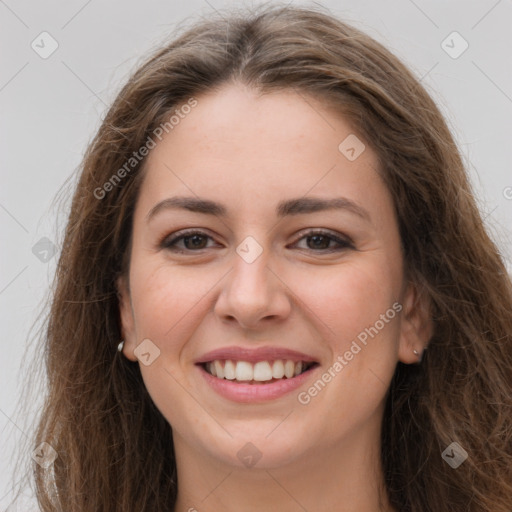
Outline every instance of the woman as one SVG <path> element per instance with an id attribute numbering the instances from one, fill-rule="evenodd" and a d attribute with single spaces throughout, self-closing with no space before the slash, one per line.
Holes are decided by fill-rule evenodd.
<path id="1" fill-rule="evenodd" d="M 131 78 L 116 99 L 85 156 L 66 231 L 46 337 L 49 389 L 35 444 L 52 463 L 34 464 L 38 499 L 42 510 L 93 511 L 343 510 L 348 511 L 511 511 L 512 285 L 499 252 L 484 229 L 457 147 L 437 107 L 417 80 L 389 51 L 361 32 L 317 10 L 275 6 L 251 14 L 200 22 L 150 58 Z"/>

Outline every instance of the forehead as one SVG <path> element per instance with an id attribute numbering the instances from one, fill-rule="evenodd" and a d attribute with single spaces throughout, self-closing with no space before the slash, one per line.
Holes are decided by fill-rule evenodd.
<path id="1" fill-rule="evenodd" d="M 219 198 L 229 195 L 243 207 L 279 201 L 285 196 L 294 197 L 310 194 L 352 196 L 356 201 L 364 190 L 375 195 L 383 185 L 378 178 L 378 160 L 367 144 L 358 158 L 352 161 L 340 150 L 340 144 L 347 140 L 358 143 L 356 150 L 360 151 L 364 143 L 347 121 L 339 113 L 335 113 L 317 99 L 293 90 L 284 90 L 262 95 L 244 86 L 231 84 L 219 90 L 195 97 L 198 104 L 171 129 L 149 154 L 145 167 L 146 176 L 140 195 L 149 196 L 153 202 L 164 199 L 172 192 Z"/>
<path id="2" fill-rule="evenodd" d="M 269 156 L 268 150 L 274 151 L 276 158 L 280 153 L 279 149 L 295 149 L 301 156 L 308 152 L 315 153 L 320 149 L 326 149 L 330 152 L 337 151 L 340 138 L 352 133 L 353 129 L 341 115 L 336 114 L 319 100 L 301 92 L 289 89 L 262 94 L 243 85 L 231 84 L 225 86 L 218 91 L 212 91 L 197 98 L 198 105 L 169 134 L 176 144 L 193 142 L 198 150 L 205 150 L 213 153 L 230 151 L 234 157 L 238 151 L 241 157 L 252 155 L 263 157 Z M 287 159 L 294 158 L 293 154 L 287 153 Z"/>

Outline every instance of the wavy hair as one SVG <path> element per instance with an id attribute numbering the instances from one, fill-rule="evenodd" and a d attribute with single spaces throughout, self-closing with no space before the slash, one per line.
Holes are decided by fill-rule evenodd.
<path id="1" fill-rule="evenodd" d="M 512 284 L 499 251 L 486 230 L 459 150 L 438 107 L 412 72 L 376 40 L 320 9 L 273 5 L 197 21 L 156 52 L 135 71 L 116 98 L 86 152 L 75 189 L 56 272 L 42 343 L 47 380 L 45 400 L 37 424 L 34 446 L 47 441 L 59 454 L 50 468 L 32 467 L 38 502 L 43 511 L 90 512 L 167 512 L 176 500 L 177 478 L 171 427 L 153 403 L 143 383 L 138 364 L 116 355 L 121 333 L 116 279 L 128 270 L 133 210 L 140 185 L 144 158 L 100 199 L 97 191 L 117 173 L 179 104 L 229 83 L 241 83 L 263 93 L 290 89 L 317 99 L 344 115 L 377 155 L 381 175 L 393 198 L 404 254 L 405 276 L 429 297 L 434 328 L 422 365 L 398 364 L 388 393 L 382 428 L 382 467 L 390 503 L 401 512 L 511 512 L 512 492 Z M 470 456 L 459 468 L 453 469 L 440 457 L 444 449 L 456 440 Z"/>

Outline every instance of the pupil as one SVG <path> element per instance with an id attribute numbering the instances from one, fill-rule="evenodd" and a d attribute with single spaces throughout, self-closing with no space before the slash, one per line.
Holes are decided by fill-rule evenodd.
<path id="1" fill-rule="evenodd" d="M 329 244 L 329 240 L 326 236 L 322 235 L 314 235 L 308 238 L 312 241 L 315 248 L 319 248 L 323 249 L 328 248 Z"/>
<path id="2" fill-rule="evenodd" d="M 192 241 L 192 244 L 193 248 L 203 248 L 204 244 L 204 237 L 200 235 L 195 235 L 187 237 L 184 238 L 184 242 L 188 249 L 190 247 L 188 242 Z M 200 243 L 203 242 L 203 244 Z"/>

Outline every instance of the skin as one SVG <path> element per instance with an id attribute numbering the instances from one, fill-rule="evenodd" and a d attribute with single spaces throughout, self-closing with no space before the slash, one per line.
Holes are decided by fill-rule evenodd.
<path id="1" fill-rule="evenodd" d="M 346 121 L 313 98 L 289 90 L 262 95 L 240 84 L 227 84 L 219 90 L 197 97 L 198 104 L 149 154 L 135 211 L 129 277 L 118 281 L 125 357 L 138 362 L 134 349 L 147 338 L 161 351 L 150 365 L 138 364 L 151 398 L 172 427 L 178 474 L 177 512 L 196 511 L 328 510 L 359 511 L 392 510 L 386 499 L 380 467 L 380 431 L 386 394 L 397 362 L 416 363 L 430 336 L 432 327 L 427 305 L 412 283 L 404 281 L 402 252 L 392 197 L 377 173 L 378 161 L 369 145 L 355 161 L 349 161 L 337 147 L 353 130 Z M 244 404 L 232 402 L 215 393 L 203 379 L 193 361 L 210 350 L 233 345 L 249 348 L 272 345 L 307 352 L 320 363 L 319 378 L 367 327 L 371 326 L 397 302 L 403 307 L 306 406 L 298 402 L 297 391 L 266 403 Z M 347 210 L 329 210 L 277 218 L 275 210 L 278 201 L 306 196 L 321 198 L 346 197 L 363 207 L 371 217 L 369 222 Z M 206 198 L 224 204 L 229 215 L 223 217 L 179 209 L 162 210 L 147 222 L 147 214 L 160 201 L 177 195 Z M 199 250 L 190 242 L 178 241 L 179 252 L 160 246 L 161 239 L 186 228 L 200 229 L 208 237 L 199 239 Z M 332 252 L 303 235 L 304 230 L 324 229 L 353 242 L 353 247 L 340 247 L 333 239 L 320 238 Z M 247 236 L 252 236 L 264 250 L 254 262 L 248 264 L 235 250 Z M 246 467 L 236 453 L 250 441 L 262 455 L 254 467 Z M 308 389 L 315 381 L 311 378 L 299 391 Z"/>

